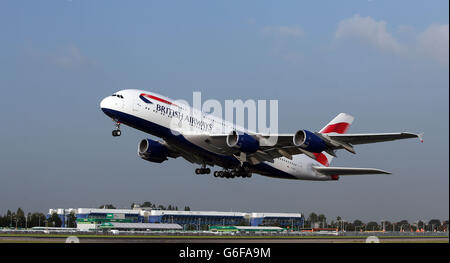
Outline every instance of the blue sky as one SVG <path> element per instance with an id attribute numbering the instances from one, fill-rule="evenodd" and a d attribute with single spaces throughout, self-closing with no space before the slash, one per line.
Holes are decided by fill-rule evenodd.
<path id="1" fill-rule="evenodd" d="M 1 1 L 0 6 L 0 86 L 2 91 L 0 139 L 0 210 L 21 208 L 44 211 L 51 207 L 87 207 L 110 203 L 127 208 L 131 202 L 151 201 L 164 204 L 189 205 L 194 209 L 204 210 L 324 213 L 331 219 L 339 215 L 345 219 L 416 219 L 448 218 L 449 196 L 448 133 L 449 57 L 448 1 L 285 1 L 281 2 L 257 1 Z M 425 132 L 425 144 L 410 140 L 357 147 L 357 156 L 341 151 L 332 165 L 377 168 L 392 171 L 394 175 L 347 177 L 335 182 L 287 181 L 255 176 L 250 180 L 219 180 L 209 176 L 197 176 L 192 172 L 196 167 L 178 158 L 159 165 L 140 160 L 136 154 L 137 142 L 148 135 L 125 127 L 121 138 L 111 138 L 112 123 L 99 109 L 99 100 L 115 91 L 126 88 L 137 88 L 157 92 L 173 98 L 192 101 L 192 91 L 202 91 L 202 99 L 279 99 L 280 132 L 292 132 L 299 129 L 318 130 L 339 112 L 348 112 L 356 117 L 350 132 L 383 132 L 400 131 Z"/>

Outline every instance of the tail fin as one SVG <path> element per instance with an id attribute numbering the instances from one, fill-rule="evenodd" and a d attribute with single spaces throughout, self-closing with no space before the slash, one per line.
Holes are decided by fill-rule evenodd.
<path id="1" fill-rule="evenodd" d="M 344 134 L 348 129 L 351 125 L 354 119 L 354 117 L 348 114 L 344 113 L 340 113 L 324 127 L 318 132 L 321 133 L 325 134 L 330 133 L 335 133 Z M 330 154 L 325 151 L 321 153 L 315 153 L 316 159 L 318 162 L 328 167 L 334 157 Z"/>
<path id="2" fill-rule="evenodd" d="M 344 113 L 340 113 L 331 121 L 323 128 L 318 132 L 321 133 L 325 133 L 323 134 L 330 133 L 337 133 L 342 134 L 346 132 L 347 130 L 351 125 L 354 119 L 354 117 L 348 114 Z"/>

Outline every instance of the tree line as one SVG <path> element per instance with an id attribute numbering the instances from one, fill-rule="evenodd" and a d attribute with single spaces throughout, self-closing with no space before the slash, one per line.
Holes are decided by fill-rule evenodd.
<path id="1" fill-rule="evenodd" d="M 56 222 L 56 226 L 61 226 L 61 220 L 56 216 L 59 219 L 57 220 L 51 217 L 48 220 L 45 214 L 38 212 L 29 213 L 25 214 L 25 212 L 20 208 L 15 211 L 7 210 L 6 214 L 0 216 L 0 227 L 19 228 L 28 228 L 40 226 L 53 226 Z"/>
<path id="2" fill-rule="evenodd" d="M 343 220 L 340 216 L 328 223 L 325 215 L 321 214 L 318 215 L 313 212 L 305 219 L 304 228 L 336 228 L 340 231 L 410 231 L 415 231 L 419 230 L 430 231 L 447 231 L 449 222 L 448 220 L 442 221 L 442 222 L 438 219 L 432 219 L 427 222 L 421 220 L 411 223 L 406 220 L 401 220 L 396 222 L 392 222 L 387 220 L 381 222 L 371 221 L 365 223 L 358 219 L 351 221 Z"/>
<path id="3" fill-rule="evenodd" d="M 170 204 L 167 207 L 163 205 L 159 204 L 152 203 L 148 201 L 146 201 L 141 204 L 133 203 L 131 204 L 131 208 L 139 207 L 144 208 L 150 208 L 156 210 L 169 210 L 178 211 L 178 207 Z M 185 206 L 184 209 L 184 211 L 191 211 L 191 209 L 189 206 Z"/>
<path id="4" fill-rule="evenodd" d="M 448 231 L 449 220 L 442 221 L 438 219 L 432 219 L 427 222 L 420 220 L 416 222 L 409 222 L 406 220 L 402 220 L 395 222 L 387 221 L 378 222 L 374 221 L 370 221 L 366 223 L 358 219 L 351 221 L 344 220 L 339 216 L 329 222 L 324 214 L 317 214 L 313 212 L 304 220 L 303 228 L 336 228 L 340 231 L 413 231 L 419 230 L 430 231 Z M 0 227 L 19 228 L 30 228 L 39 226 L 56 227 L 60 227 L 63 223 L 60 217 L 55 213 L 47 217 L 44 213 L 36 212 L 26 214 L 20 207 L 15 211 L 7 210 L 6 214 L 0 216 Z M 131 208 L 139 206 L 153 209 L 168 210 L 178 210 L 178 207 L 170 204 L 167 206 L 156 204 L 147 201 L 140 204 L 131 203 Z M 76 227 L 76 216 L 73 212 L 65 216 L 65 223 L 66 227 Z M 115 209 L 117 208 L 111 204 L 104 204 L 98 208 Z M 185 206 L 183 211 L 191 211 L 189 206 Z"/>
<path id="5" fill-rule="evenodd" d="M 7 210 L 6 214 L 0 216 L 0 227 L 19 228 L 29 228 L 41 226 L 44 227 L 60 227 L 63 223 L 60 217 L 55 212 L 52 214 L 47 216 L 46 214 L 39 212 L 27 213 L 26 215 L 22 208 L 19 208 L 15 211 Z M 130 208 L 134 208 L 137 204 L 140 207 L 144 207 L 153 209 L 166 210 L 178 210 L 178 207 L 171 204 L 167 206 L 162 205 L 153 203 L 147 201 L 140 204 L 132 203 Z M 76 227 L 76 216 L 73 212 L 65 216 L 65 223 L 66 227 Z M 109 204 L 105 204 L 98 207 L 104 209 L 116 209 L 115 205 Z M 189 206 L 185 206 L 183 211 L 191 211 L 191 208 Z"/>
<path id="6" fill-rule="evenodd" d="M 20 207 L 15 211 L 7 210 L 6 214 L 0 216 L 0 228 L 13 228 L 20 229 L 25 228 L 40 227 L 61 227 L 63 222 L 59 216 L 55 212 L 47 217 L 47 215 L 43 213 L 39 212 L 30 212 L 26 214 Z M 76 217 L 75 212 L 65 216 L 65 221 L 66 227 L 76 227 Z"/>
<path id="7" fill-rule="evenodd" d="M 141 204 L 136 203 L 132 203 L 131 205 L 131 209 L 138 207 L 144 208 L 148 208 L 156 210 L 173 210 L 177 211 L 179 207 L 169 204 L 167 207 L 163 205 L 152 203 L 148 201 L 146 201 Z M 110 204 L 107 204 L 99 206 L 100 209 L 116 209 L 116 207 L 114 205 Z M 189 206 L 185 206 L 184 209 L 184 211 L 189 211 L 191 210 Z"/>
<path id="8" fill-rule="evenodd" d="M 25 212 L 19 207 L 16 212 L 9 210 L 8 209 L 7 213 L 0 217 L 0 227 L 21 228 L 32 227 L 41 225 L 43 226 L 47 217 L 42 213 L 37 212 L 25 214 Z"/>

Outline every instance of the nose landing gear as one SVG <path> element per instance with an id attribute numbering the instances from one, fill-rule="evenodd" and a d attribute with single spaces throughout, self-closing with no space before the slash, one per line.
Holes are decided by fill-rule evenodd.
<path id="1" fill-rule="evenodd" d="M 113 120 L 115 123 L 115 125 L 116 129 L 112 131 L 112 136 L 116 137 L 121 135 L 120 124 L 120 122 Z"/>

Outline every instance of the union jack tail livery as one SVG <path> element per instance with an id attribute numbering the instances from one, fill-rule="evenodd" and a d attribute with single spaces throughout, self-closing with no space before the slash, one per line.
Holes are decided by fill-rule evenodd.
<path id="1" fill-rule="evenodd" d="M 348 114 L 344 113 L 340 113 L 324 127 L 319 131 L 319 133 L 324 134 L 335 133 L 342 134 L 346 133 L 346 132 L 351 125 L 354 119 L 354 117 Z M 316 159 L 318 162 L 326 166 L 329 166 L 331 162 L 334 157 L 330 154 L 325 151 L 321 152 L 323 153 L 315 153 Z"/>
<path id="2" fill-rule="evenodd" d="M 323 134 L 332 133 L 337 133 L 342 134 L 346 132 L 351 125 L 354 119 L 354 117 L 348 114 L 344 113 L 340 113 L 331 121 L 323 128 L 319 131 L 319 132 Z"/>

